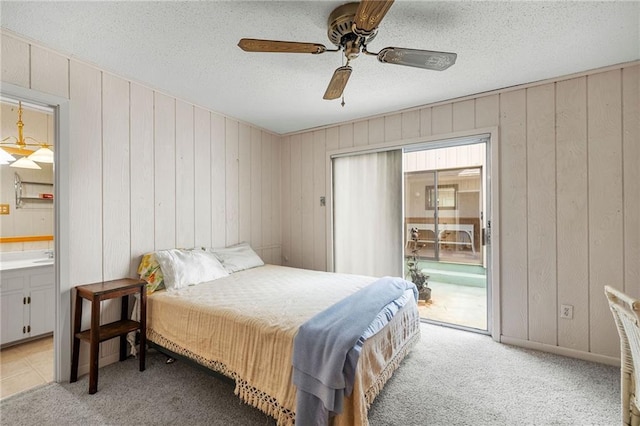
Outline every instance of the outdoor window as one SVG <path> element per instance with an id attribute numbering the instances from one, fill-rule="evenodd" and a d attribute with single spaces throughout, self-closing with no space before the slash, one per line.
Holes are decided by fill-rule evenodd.
<path id="1" fill-rule="evenodd" d="M 437 207 L 440 209 L 457 209 L 457 196 L 458 184 L 448 184 L 446 185 L 438 185 L 436 190 L 435 186 L 425 186 L 426 202 L 425 210 L 433 210 Z"/>

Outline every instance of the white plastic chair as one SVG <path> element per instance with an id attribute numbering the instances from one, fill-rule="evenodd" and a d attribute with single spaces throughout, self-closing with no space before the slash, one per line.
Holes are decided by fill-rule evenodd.
<path id="1" fill-rule="evenodd" d="M 636 387 L 640 380 L 640 300 L 631 297 L 609 286 L 605 286 L 605 292 L 620 336 L 621 360 L 621 393 L 622 415 L 622 424 L 636 426 L 640 425 L 640 405 L 636 393 Z"/>

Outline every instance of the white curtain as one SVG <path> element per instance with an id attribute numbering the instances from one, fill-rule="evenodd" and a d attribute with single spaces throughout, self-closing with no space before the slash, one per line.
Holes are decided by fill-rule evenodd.
<path id="1" fill-rule="evenodd" d="M 334 227 L 333 231 L 334 251 L 334 271 L 338 272 L 377 276 L 402 276 L 402 150 L 393 150 L 384 152 L 372 153 L 333 158 L 333 201 Z"/>

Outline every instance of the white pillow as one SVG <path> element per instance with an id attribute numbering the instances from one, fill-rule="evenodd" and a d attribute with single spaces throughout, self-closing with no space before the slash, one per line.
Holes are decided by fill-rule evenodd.
<path id="1" fill-rule="evenodd" d="M 211 250 L 222 264 L 225 270 L 229 273 L 237 272 L 259 266 L 263 266 L 265 264 L 262 260 L 253 250 L 248 243 L 244 242 L 236 245 L 224 248 L 216 248 Z"/>
<path id="2" fill-rule="evenodd" d="M 174 290 L 224 277 L 229 275 L 228 273 L 213 254 L 200 250 L 192 250 L 170 249 L 155 252 L 155 256 L 162 270 L 164 277 L 165 287 L 169 290 Z"/>

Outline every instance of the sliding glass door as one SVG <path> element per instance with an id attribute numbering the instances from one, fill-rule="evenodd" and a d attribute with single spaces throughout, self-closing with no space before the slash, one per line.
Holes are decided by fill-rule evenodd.
<path id="1" fill-rule="evenodd" d="M 489 298 L 485 248 L 481 239 L 487 205 L 486 164 L 486 139 L 479 138 L 471 140 L 453 141 L 434 146 L 419 146 L 406 150 L 404 156 L 404 216 L 406 265 L 414 266 L 428 277 L 429 297 L 419 301 L 420 317 L 430 321 L 483 331 L 487 331 Z"/>
<path id="2" fill-rule="evenodd" d="M 428 277 L 428 289 L 422 293 L 419 308 L 421 317 L 427 320 L 482 332 L 488 331 L 490 291 L 487 252 L 482 240 L 483 230 L 488 227 L 488 178 L 487 135 L 462 139 L 434 142 L 381 152 L 351 154 L 332 158 L 332 188 L 333 270 L 337 272 L 379 276 L 399 276 L 419 280 L 418 272 Z"/>

